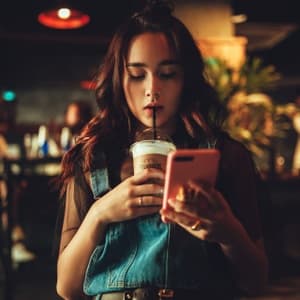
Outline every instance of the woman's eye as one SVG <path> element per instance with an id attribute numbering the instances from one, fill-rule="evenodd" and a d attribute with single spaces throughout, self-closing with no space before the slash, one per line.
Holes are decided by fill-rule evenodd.
<path id="1" fill-rule="evenodd" d="M 175 72 L 161 73 L 160 72 L 159 77 L 163 79 L 170 79 L 176 77 L 177 73 L 174 71 Z"/>
<path id="2" fill-rule="evenodd" d="M 129 78 L 132 80 L 135 80 L 136 81 L 144 79 L 145 75 L 143 74 L 138 75 L 136 74 L 137 75 L 131 74 L 129 74 Z"/>

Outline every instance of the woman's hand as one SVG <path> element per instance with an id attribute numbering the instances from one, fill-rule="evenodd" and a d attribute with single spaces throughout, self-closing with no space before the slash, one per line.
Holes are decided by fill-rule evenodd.
<path id="1" fill-rule="evenodd" d="M 161 209 L 163 191 L 164 173 L 160 170 L 152 168 L 154 169 L 146 169 L 142 172 L 126 179 L 105 195 L 95 202 L 92 209 L 93 209 L 97 216 L 101 216 L 101 223 L 107 223 L 118 222 L 135 218 L 140 216 L 152 214 L 157 212 Z"/>
<path id="2" fill-rule="evenodd" d="M 232 213 L 231 209 L 226 201 L 220 193 L 212 187 L 190 180 L 184 188 L 184 197 L 182 198 L 168 200 L 168 208 L 161 210 L 162 220 L 168 222 L 173 222 L 178 224 L 184 228 L 193 235 L 201 239 L 225 244 L 230 243 L 235 228 L 239 223 Z"/>
<path id="3" fill-rule="evenodd" d="M 195 182 L 189 182 L 185 188 L 184 197 L 176 199 L 168 199 L 168 208 L 161 210 L 162 219 L 166 222 L 175 222 L 184 228 L 193 235 L 200 239 L 219 243 L 224 254 L 230 261 L 237 275 L 237 281 L 241 289 L 250 294 L 255 294 L 261 291 L 264 287 L 267 281 L 268 265 L 267 258 L 264 250 L 263 241 L 260 239 L 255 241 L 251 240 L 245 229 L 239 221 L 233 214 L 228 204 L 222 195 L 218 191 L 211 187 Z"/>

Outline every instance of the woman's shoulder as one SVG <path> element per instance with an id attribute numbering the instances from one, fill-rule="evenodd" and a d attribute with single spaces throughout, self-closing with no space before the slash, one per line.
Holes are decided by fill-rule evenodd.
<path id="1" fill-rule="evenodd" d="M 71 150 L 72 163 L 73 163 L 75 167 L 82 168 L 84 168 L 85 163 L 88 156 L 92 157 L 91 158 L 91 163 L 92 165 L 102 160 L 105 156 L 104 150 L 102 146 L 98 144 L 91 148 L 92 149 L 88 149 L 82 144 L 76 144 Z"/>
<path id="2" fill-rule="evenodd" d="M 232 154 L 234 156 L 239 154 L 242 155 L 250 155 L 251 157 L 251 153 L 247 147 L 241 142 L 237 140 L 232 137 L 226 132 L 221 132 L 218 138 L 217 144 L 217 148 L 218 148 L 223 152 Z"/>
<path id="3" fill-rule="evenodd" d="M 221 153 L 221 164 L 228 169 L 235 170 L 242 169 L 246 167 L 255 169 L 254 164 L 253 156 L 249 149 L 245 145 L 239 141 L 233 138 L 227 133 L 222 133 L 217 143 L 217 147 Z"/>

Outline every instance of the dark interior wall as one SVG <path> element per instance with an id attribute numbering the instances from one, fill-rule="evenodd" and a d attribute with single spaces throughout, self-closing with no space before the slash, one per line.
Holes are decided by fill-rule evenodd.
<path id="1" fill-rule="evenodd" d="M 86 90 L 79 87 L 67 86 L 52 86 L 52 87 L 40 85 L 30 89 L 22 88 L 18 88 L 15 90 L 18 97 L 17 111 L 17 115 L 16 119 L 17 123 L 27 124 L 31 123 L 38 124 L 46 124 L 54 122 L 54 123 L 61 124 L 63 120 L 63 114 L 68 103 L 77 100 L 83 100 L 89 102 L 96 110 L 93 91 Z"/>
<path id="2" fill-rule="evenodd" d="M 95 74 L 101 61 L 103 54 L 103 50 L 97 46 L 85 44 L 81 44 L 46 42 L 36 42 L 14 41 L 8 40 L 0 44 L 4 54 L 0 59 L 0 91 L 9 89 L 15 91 L 17 98 L 17 114 L 16 118 L 18 123 L 32 123 L 37 124 L 52 122 L 61 122 L 66 105 L 75 100 L 84 100 L 90 102 L 92 106 L 96 109 L 95 99 L 93 90 L 88 90 L 81 87 L 81 81 L 91 80 Z"/>

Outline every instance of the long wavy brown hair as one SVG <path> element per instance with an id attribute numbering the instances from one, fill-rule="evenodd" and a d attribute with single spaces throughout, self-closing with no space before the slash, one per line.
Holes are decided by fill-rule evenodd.
<path id="1" fill-rule="evenodd" d="M 184 84 L 179 112 L 179 117 L 183 122 L 187 132 L 192 138 L 197 140 L 204 133 L 209 137 L 216 135 L 221 128 L 224 118 L 224 111 L 215 91 L 205 78 L 205 67 L 203 58 L 192 36 L 183 23 L 172 15 L 172 9 L 169 5 L 157 4 L 149 5 L 141 11 L 135 14 L 124 24 L 118 29 L 114 35 L 95 79 L 96 83 L 96 98 L 99 110 L 95 117 L 88 123 L 77 140 L 75 146 L 64 155 L 62 162 L 62 173 L 60 179 L 63 192 L 69 178 L 74 174 L 75 166 L 80 159 L 84 170 L 88 171 L 91 167 L 96 147 L 100 147 L 105 150 L 113 149 L 126 149 L 133 142 L 137 126 L 136 120 L 128 108 L 122 85 L 122 78 L 124 70 L 124 62 L 127 54 L 130 41 L 136 36 L 147 32 L 162 33 L 166 36 L 182 67 L 184 75 Z"/>

